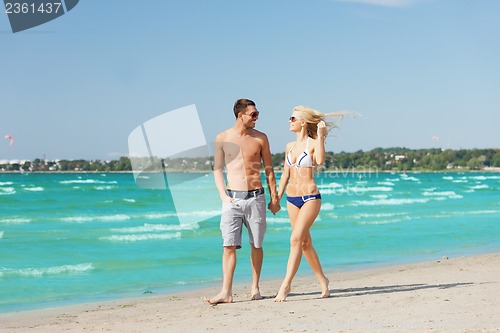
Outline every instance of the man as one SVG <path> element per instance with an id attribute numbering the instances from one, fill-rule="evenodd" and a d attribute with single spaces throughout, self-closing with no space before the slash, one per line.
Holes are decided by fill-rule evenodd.
<path id="1" fill-rule="evenodd" d="M 241 243 L 243 224 L 248 230 L 251 247 L 252 280 L 251 297 L 252 301 L 262 299 L 259 288 L 259 282 L 263 258 L 262 244 L 266 227 L 266 212 L 264 191 L 260 177 L 261 161 L 264 166 L 265 175 L 271 198 L 268 208 L 274 214 L 281 209 L 276 191 L 276 183 L 268 139 L 265 134 L 254 129 L 259 114 L 253 101 L 246 99 L 240 99 L 235 102 L 233 110 L 236 118 L 234 126 L 216 136 L 214 160 L 214 178 L 222 203 L 222 213 L 220 225 L 224 247 L 222 260 L 223 276 L 222 292 L 210 299 L 206 299 L 210 304 L 229 303 L 233 301 L 232 292 L 232 285 L 236 262 L 236 249 L 241 248 Z M 227 175 L 227 189 L 225 185 L 223 170 L 225 164 Z"/>

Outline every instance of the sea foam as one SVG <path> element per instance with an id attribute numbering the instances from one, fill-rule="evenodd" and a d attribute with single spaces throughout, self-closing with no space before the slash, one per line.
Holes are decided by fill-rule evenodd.
<path id="1" fill-rule="evenodd" d="M 37 192 L 46 190 L 42 187 L 27 187 L 25 188 L 24 189 L 24 190 L 29 191 Z"/>
<path id="2" fill-rule="evenodd" d="M 160 231 L 173 231 L 190 230 L 194 230 L 199 228 L 198 224 L 192 223 L 194 224 L 181 224 L 183 225 L 178 224 L 174 225 L 158 224 L 145 224 L 142 226 L 133 227 L 125 228 L 119 228 L 111 229 L 112 232 L 129 233 L 142 233 Z"/>
<path id="3" fill-rule="evenodd" d="M 429 191 L 425 191 L 422 193 L 424 196 L 435 197 L 439 200 L 439 197 L 445 197 L 455 199 L 460 199 L 464 197 L 461 195 L 459 195 L 453 191 L 445 191 L 439 192 Z"/>
<path id="4" fill-rule="evenodd" d="M 430 200 L 425 198 L 419 199 L 397 199 L 393 198 L 395 199 L 384 199 L 369 201 L 354 201 L 355 205 L 364 206 L 370 206 L 389 205 L 402 205 L 407 204 L 422 203 L 426 203 Z"/>
<path id="5" fill-rule="evenodd" d="M 56 266 L 43 268 L 19 268 L 15 269 L 9 268 L 0 268 L 0 278 L 2 277 L 11 275 L 29 277 L 38 277 L 46 275 L 70 274 L 73 273 L 81 273 L 90 271 L 94 269 L 93 265 L 90 263 L 84 263 L 82 264 L 70 265 Z"/>
<path id="6" fill-rule="evenodd" d="M 102 240 L 114 241 L 121 242 L 135 242 L 140 241 L 157 240 L 180 239 L 181 235 L 180 231 L 175 233 L 166 233 L 158 234 L 154 233 L 138 234 L 118 235 L 114 235 L 100 238 Z"/>
<path id="7" fill-rule="evenodd" d="M 0 195 L 8 195 L 15 194 L 16 192 L 14 187 L 0 187 Z"/>
<path id="8" fill-rule="evenodd" d="M 0 219 L 0 223 L 7 224 L 11 224 L 26 223 L 30 223 L 31 221 L 31 219 L 25 218 L 13 217 L 11 218 L 6 218 Z"/>
<path id="9" fill-rule="evenodd" d="M 58 183 L 63 184 L 116 184 L 119 182 L 115 181 L 104 181 L 100 180 L 88 179 L 82 180 L 84 179 L 79 179 L 77 180 L 69 180 L 61 181 Z"/>
<path id="10" fill-rule="evenodd" d="M 120 221 L 129 220 L 130 216 L 123 214 L 115 214 L 117 215 L 87 216 L 80 216 L 64 217 L 60 219 L 60 221 L 67 222 L 75 222 L 79 223 L 95 221 Z"/>

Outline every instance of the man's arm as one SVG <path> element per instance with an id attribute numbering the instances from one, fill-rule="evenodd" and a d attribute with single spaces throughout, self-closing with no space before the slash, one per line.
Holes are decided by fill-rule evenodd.
<path id="1" fill-rule="evenodd" d="M 266 178 L 267 184 L 269 189 L 271 200 L 268 207 L 274 215 L 280 210 L 280 206 L 278 196 L 276 190 L 276 181 L 272 162 L 272 158 L 270 150 L 270 145 L 267 137 L 264 133 L 263 138 L 263 144 L 261 152 L 262 161 L 263 161 Z"/>
<path id="2" fill-rule="evenodd" d="M 214 177 L 216 186 L 222 201 L 231 201 L 231 198 L 226 194 L 226 190 L 224 180 L 223 170 L 224 166 L 224 154 L 223 147 L 222 134 L 218 134 L 215 141 L 214 164 Z"/>

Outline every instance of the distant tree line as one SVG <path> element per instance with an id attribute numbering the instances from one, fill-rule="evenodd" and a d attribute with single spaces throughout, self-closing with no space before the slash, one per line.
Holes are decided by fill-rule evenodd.
<path id="1" fill-rule="evenodd" d="M 381 171 L 385 170 L 390 171 L 437 171 L 454 169 L 475 170 L 481 170 L 485 168 L 500 167 L 500 149 L 494 149 L 453 150 L 431 149 L 419 149 L 417 150 L 405 148 L 377 148 L 367 152 L 359 151 L 350 153 L 344 152 L 337 153 L 327 152 L 323 169 L 328 171 L 341 169 L 346 170 L 376 170 Z M 284 162 L 285 153 L 282 153 L 273 155 L 273 164 L 277 167 L 282 167 Z"/>
<path id="2" fill-rule="evenodd" d="M 340 169 L 344 170 L 401 171 L 430 171 L 453 170 L 482 170 L 486 168 L 500 168 L 500 149 L 443 150 L 438 148 L 430 149 L 386 148 L 377 148 L 367 152 L 359 151 L 350 153 L 344 152 L 337 153 L 327 152 L 325 163 L 321 168 L 326 171 Z M 49 161 L 38 159 L 10 164 L 0 164 L 0 171 L 51 172 L 61 171 L 72 172 L 76 171 L 89 172 L 107 172 L 132 171 L 132 167 L 152 171 L 179 171 L 183 172 L 198 171 L 211 171 L 213 167 L 213 157 L 169 158 L 161 160 L 157 158 L 149 159 L 132 160 L 128 157 L 122 157 L 118 160 L 106 161 L 94 160 L 90 161 L 84 160 L 67 160 Z M 273 165 L 279 171 L 284 165 L 285 153 L 272 154 Z"/>
<path id="3" fill-rule="evenodd" d="M 118 160 L 107 161 L 93 160 L 90 161 L 81 159 L 75 160 L 63 160 L 51 161 L 40 159 L 38 158 L 32 161 L 23 161 L 18 163 L 0 164 L 0 171 L 13 171 L 36 172 L 59 172 L 57 171 L 68 172 L 82 171 L 89 172 L 93 171 L 96 172 L 107 172 L 128 171 L 132 170 L 129 157 L 122 157 Z"/>

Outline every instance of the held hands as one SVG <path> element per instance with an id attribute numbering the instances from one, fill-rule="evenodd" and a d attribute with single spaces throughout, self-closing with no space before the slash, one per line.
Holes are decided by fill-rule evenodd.
<path id="1" fill-rule="evenodd" d="M 272 200 L 268 205 L 268 209 L 275 215 L 281 208 L 279 201 L 273 202 Z"/>
<path id="2" fill-rule="evenodd" d="M 327 131 L 326 127 L 326 123 L 324 121 L 320 121 L 318 124 L 317 131 L 317 135 L 319 139 L 325 139 L 326 137 Z"/>

